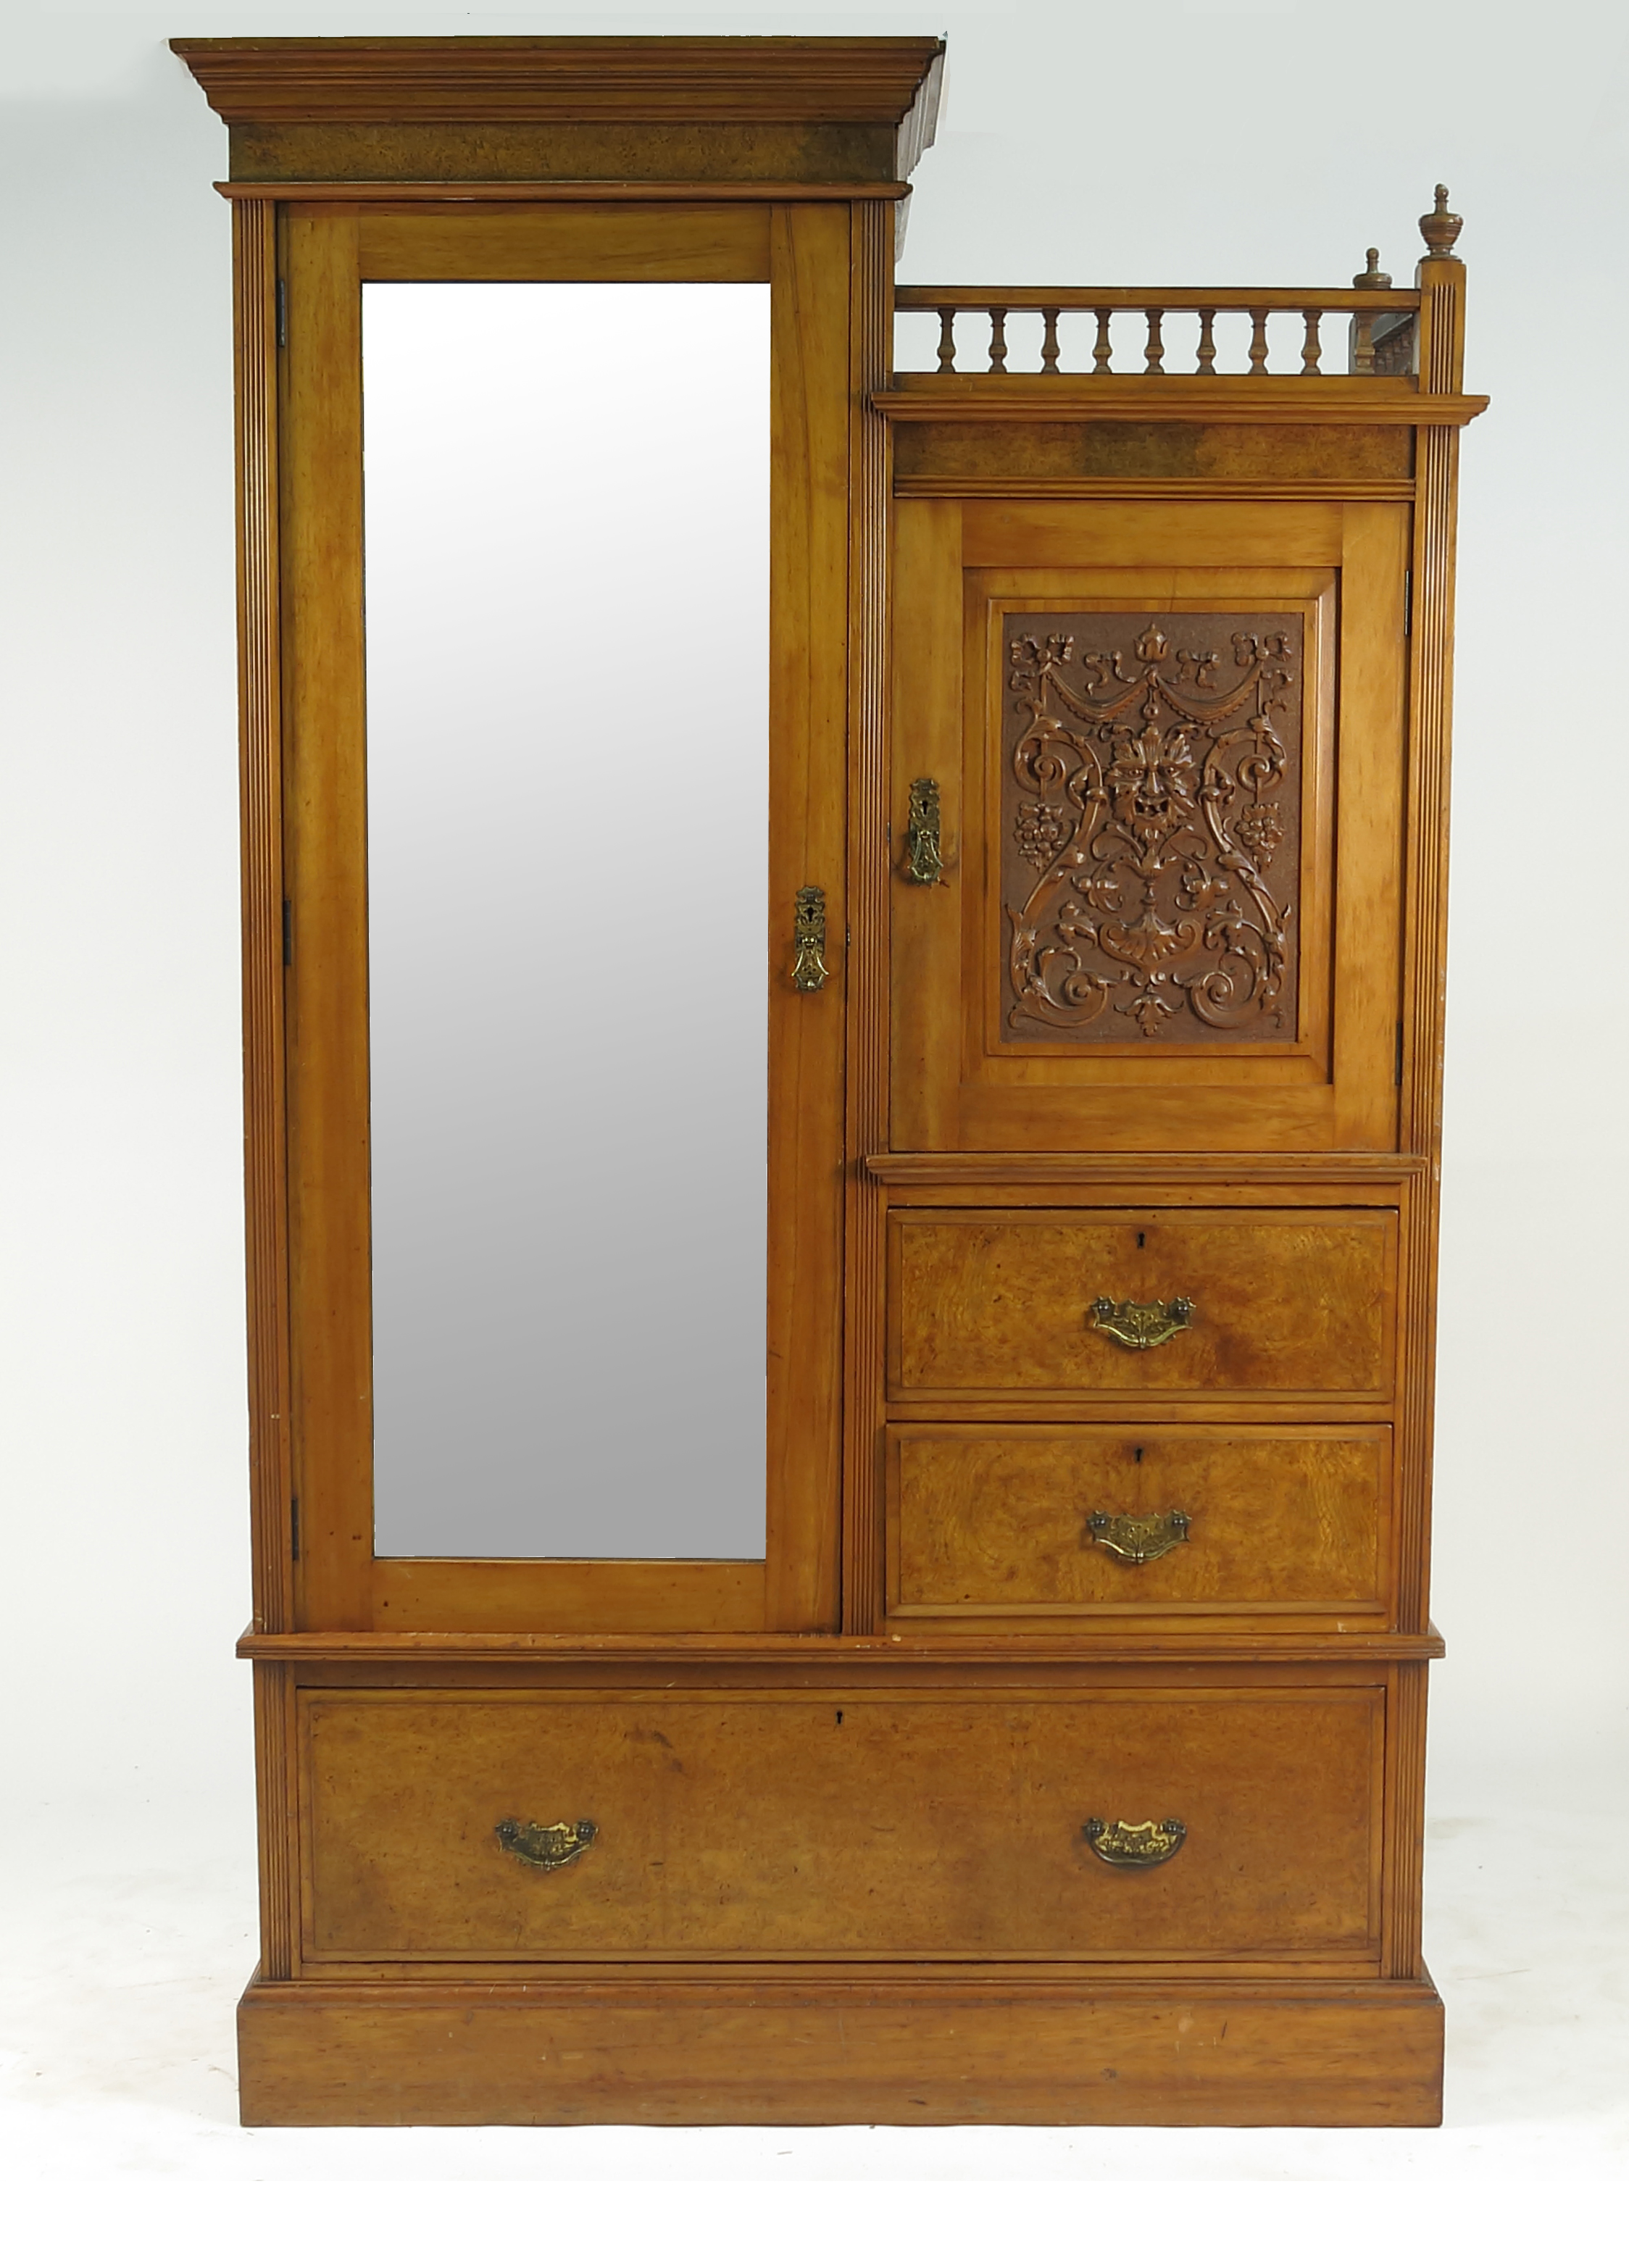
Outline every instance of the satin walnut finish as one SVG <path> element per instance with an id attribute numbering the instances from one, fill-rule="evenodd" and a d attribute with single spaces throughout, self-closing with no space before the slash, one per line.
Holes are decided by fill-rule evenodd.
<path id="1" fill-rule="evenodd" d="M 1433 2123 L 1441 2114 L 1441 2007 L 1419 1954 L 1428 1513 L 1454 529 L 1465 298 L 1457 219 L 1438 190 L 1413 284 L 1395 287 L 1372 252 L 1351 286 L 891 285 L 897 212 L 938 105 L 937 40 L 363 40 L 177 42 L 231 130 L 238 339 L 247 1125 L 261 1962 L 240 2010 L 242 2111 L 250 2123 Z M 394 1558 L 374 1551 L 361 295 L 365 285 L 557 281 L 767 285 L 770 313 L 767 929 L 739 948 L 763 973 L 769 1049 L 765 1547 L 762 1560 Z M 633 560 L 651 505 L 609 449 L 597 472 Z M 505 1035 L 564 1112 L 601 1108 L 520 1032 Z M 712 1003 L 702 965 L 660 1012 L 702 1022 Z M 435 818 L 465 824 L 451 755 Z M 625 1423 L 651 1422 L 631 1373 Z"/>

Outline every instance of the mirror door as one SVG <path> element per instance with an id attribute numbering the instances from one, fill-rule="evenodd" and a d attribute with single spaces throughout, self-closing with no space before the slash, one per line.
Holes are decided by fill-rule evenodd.
<path id="1" fill-rule="evenodd" d="M 304 1626 L 638 1631 L 831 1627 L 837 1613 L 846 446 L 846 209 L 736 208 L 296 213 L 285 224 L 284 440 L 291 1263 Z"/>

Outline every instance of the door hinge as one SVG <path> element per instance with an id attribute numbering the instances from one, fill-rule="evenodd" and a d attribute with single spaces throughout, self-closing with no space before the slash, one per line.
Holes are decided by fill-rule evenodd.
<path id="1" fill-rule="evenodd" d="M 292 953 L 292 915 L 291 902 L 285 898 L 282 902 L 282 932 L 283 961 L 285 968 L 291 967 Z"/>
<path id="2" fill-rule="evenodd" d="M 291 1539 L 292 1561 L 299 1563 L 301 1555 L 299 1499 L 296 1495 L 291 1498 Z"/>
<path id="3" fill-rule="evenodd" d="M 1413 609 L 1413 571 L 1410 569 L 1404 571 L 1404 637 L 1412 637 Z"/>
<path id="4" fill-rule="evenodd" d="M 276 342 L 279 350 L 287 346 L 287 287 L 285 279 L 279 277 L 276 284 Z"/>
<path id="5" fill-rule="evenodd" d="M 1400 1088 L 1403 1083 L 1404 1035 L 1404 1023 L 1400 1020 L 1397 1023 L 1394 1076 L 1394 1085 Z"/>

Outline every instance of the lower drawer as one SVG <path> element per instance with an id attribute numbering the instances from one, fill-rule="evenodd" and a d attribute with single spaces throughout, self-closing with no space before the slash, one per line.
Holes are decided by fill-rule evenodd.
<path id="1" fill-rule="evenodd" d="M 919 1424 L 888 1428 L 888 1550 L 889 1613 L 895 1616 L 997 1618 L 1288 1613 L 1382 1616 L 1387 1610 L 1392 1434 L 1389 1426 L 1269 1426 Z"/>
<path id="2" fill-rule="evenodd" d="M 306 1866 L 305 1954 L 312 1960 L 957 1954 L 1156 1960 L 1197 1955 L 1363 1955 L 1376 1941 L 1383 1693 L 1375 1687 L 1098 1691 L 1085 1697 L 902 1697 L 893 1692 L 618 1694 L 306 1690 L 299 1698 Z M 1161 1840 L 1117 1830 L 1180 1821 L 1181 1843 L 1155 1864 Z"/>

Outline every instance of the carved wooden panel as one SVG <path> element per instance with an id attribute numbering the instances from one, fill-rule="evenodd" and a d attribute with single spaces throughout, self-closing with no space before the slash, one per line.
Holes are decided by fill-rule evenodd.
<path id="1" fill-rule="evenodd" d="M 1002 1037 L 1017 1042 L 1199 1043 L 1294 1041 L 1297 1027 L 1297 900 L 1301 836 L 1301 617 L 1265 612 L 1130 614 L 1074 612 L 1005 615 L 1000 868 L 1007 954 Z"/>

